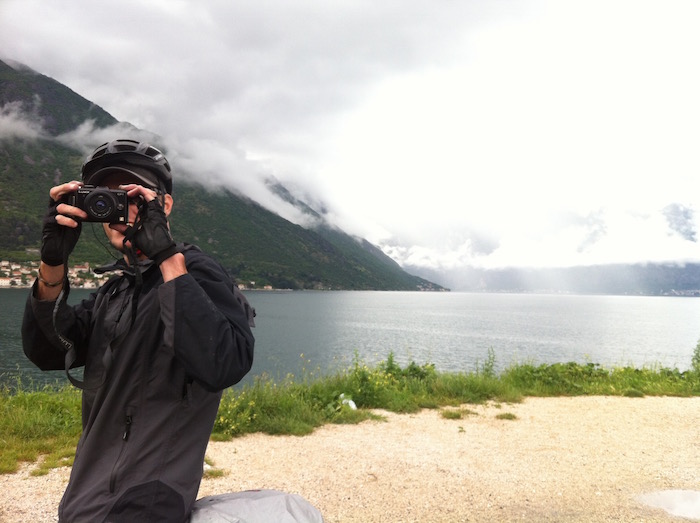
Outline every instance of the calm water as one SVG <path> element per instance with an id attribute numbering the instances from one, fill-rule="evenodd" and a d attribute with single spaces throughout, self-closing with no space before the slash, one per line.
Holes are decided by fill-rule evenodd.
<path id="1" fill-rule="evenodd" d="M 298 376 L 304 372 L 328 372 L 351 365 L 355 353 L 369 365 L 384 360 L 391 351 L 402 366 L 412 360 L 420 364 L 431 361 L 439 370 L 471 371 L 486 360 L 490 347 L 494 351 L 498 369 L 514 363 L 593 362 L 605 365 L 656 365 L 687 370 L 700 334 L 700 298 L 444 293 L 376 292 L 306 292 L 247 292 L 248 299 L 257 310 L 256 353 L 253 370 L 249 378 L 266 373 L 278 378 L 290 373 Z M 25 359 L 21 349 L 20 326 L 27 289 L 1 289 L 0 297 L 0 381 L 13 381 L 17 375 L 39 382 L 64 380 L 62 372 L 43 373 L 34 369 Z M 74 302 L 86 295 L 88 291 L 73 290 L 70 301 Z"/>

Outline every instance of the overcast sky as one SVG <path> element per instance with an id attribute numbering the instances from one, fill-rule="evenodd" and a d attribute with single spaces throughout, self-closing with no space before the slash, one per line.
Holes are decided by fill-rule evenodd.
<path id="1" fill-rule="evenodd" d="M 332 222 L 381 246 L 399 262 L 432 267 L 562 266 L 614 262 L 700 260 L 698 234 L 700 199 L 700 2 L 665 0 L 501 1 L 497 0 L 303 1 L 272 0 L 251 2 L 166 0 L 105 2 L 92 0 L 0 0 L 0 54 L 61 82 L 118 118 L 159 135 L 174 167 L 214 183 L 229 184 L 290 219 L 300 218 L 265 191 L 263 181 L 271 175 L 307 199 L 323 203 Z M 92 145 L 104 136 L 82 138 L 89 125 L 73 136 Z"/>

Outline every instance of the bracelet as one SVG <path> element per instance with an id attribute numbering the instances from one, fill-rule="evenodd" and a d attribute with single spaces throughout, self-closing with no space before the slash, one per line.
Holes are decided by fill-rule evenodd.
<path id="1" fill-rule="evenodd" d="M 37 279 L 47 287 L 56 287 L 63 284 L 65 278 L 61 278 L 59 281 L 55 282 L 49 282 L 43 278 L 41 272 L 40 268 L 39 267 Z"/>

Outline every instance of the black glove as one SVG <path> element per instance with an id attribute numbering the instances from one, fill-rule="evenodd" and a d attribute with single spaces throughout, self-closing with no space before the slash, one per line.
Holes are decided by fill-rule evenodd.
<path id="1" fill-rule="evenodd" d="M 76 228 L 61 225 L 56 222 L 57 210 L 57 205 L 62 202 L 50 199 L 48 208 L 42 223 L 42 233 L 41 260 L 48 265 L 52 266 L 56 266 L 64 264 L 73 250 L 80 236 L 82 225 L 79 220 Z"/>
<path id="2" fill-rule="evenodd" d="M 141 204 L 136 222 L 134 228 L 132 243 L 134 247 L 139 250 L 145 255 L 159 265 L 166 259 L 178 252 L 176 245 L 170 233 L 166 216 L 162 206 L 157 198 Z M 126 242 L 130 235 L 127 235 Z"/>

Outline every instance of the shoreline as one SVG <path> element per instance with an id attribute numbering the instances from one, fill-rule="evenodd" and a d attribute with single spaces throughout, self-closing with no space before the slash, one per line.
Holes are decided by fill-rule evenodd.
<path id="1" fill-rule="evenodd" d="M 367 421 L 357 425 L 326 425 L 306 436 L 271 436 L 257 433 L 225 442 L 210 442 L 206 455 L 224 475 L 203 479 L 198 497 L 246 490 L 272 489 L 299 494 L 319 509 L 328 523 L 381 522 L 531 521 L 584 522 L 657 522 L 686 521 L 643 503 L 639 496 L 665 490 L 700 490 L 700 398 L 583 396 L 551 398 L 528 398 L 517 404 L 464 405 L 471 413 L 460 419 L 444 419 L 438 410 L 424 410 L 413 415 L 377 411 L 386 421 Z M 17 522 L 55 521 L 56 507 L 68 478 L 69 469 L 54 469 L 47 476 L 29 477 L 30 466 L 24 466 L 18 474 L 0 476 L 0 486 L 5 494 L 0 504 L 0 521 Z M 499 414 L 513 414 L 515 419 L 498 419 Z"/>

